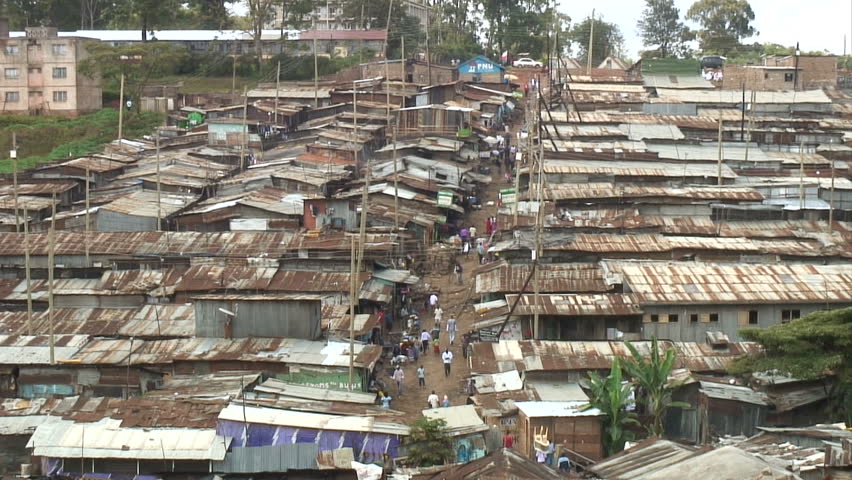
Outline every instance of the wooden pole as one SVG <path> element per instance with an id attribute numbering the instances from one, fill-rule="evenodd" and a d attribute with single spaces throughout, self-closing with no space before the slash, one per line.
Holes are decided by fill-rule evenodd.
<path id="1" fill-rule="evenodd" d="M 398 169 L 397 146 L 397 139 L 399 119 L 399 114 L 398 112 L 396 122 L 393 127 L 393 139 L 392 137 L 393 145 L 392 154 L 394 173 L 394 216 L 395 230 L 398 234 L 400 226 L 399 219 L 399 206 L 398 183 Z"/>
<path id="2" fill-rule="evenodd" d="M 829 210 L 829 217 L 828 222 L 829 232 L 833 232 L 834 205 L 835 183 L 835 169 L 834 160 L 830 160 L 831 164 L 831 183 L 830 187 Z"/>
<path id="3" fill-rule="evenodd" d="M 124 100 L 124 87 L 125 75 L 122 69 L 120 80 L 120 95 L 119 114 L 118 137 L 119 143 L 121 142 L 123 134 L 123 122 Z"/>
<path id="4" fill-rule="evenodd" d="M 24 226 L 25 262 L 26 289 L 27 305 L 27 335 L 33 335 L 32 320 L 33 312 L 32 305 L 31 284 L 30 261 L 30 242 L 28 224 L 28 218 L 27 203 L 23 205 L 25 222 Z"/>
<path id="5" fill-rule="evenodd" d="M 156 134 L 156 175 L 157 197 L 157 230 L 162 231 L 162 220 L 161 197 L 161 186 L 160 163 L 160 131 L 158 127 Z"/>
<path id="6" fill-rule="evenodd" d="M 236 71 L 237 49 L 236 42 L 234 45 L 232 57 L 232 82 L 231 95 L 233 98 L 236 94 Z"/>
<path id="7" fill-rule="evenodd" d="M 277 127 L 278 123 L 278 106 L 279 102 L 280 80 L 280 74 L 281 64 L 279 60 L 277 64 L 276 85 L 276 92 L 274 102 L 274 123 Z"/>
<path id="8" fill-rule="evenodd" d="M 20 230 L 20 224 L 18 216 L 18 193 L 17 170 L 17 155 L 16 132 L 12 131 L 12 152 L 9 153 L 12 161 L 13 173 L 13 188 L 14 206 L 15 228 L 17 234 Z"/>
<path id="9" fill-rule="evenodd" d="M 358 169 L 358 147 L 356 141 L 358 137 L 357 105 L 357 90 L 356 81 L 353 80 L 352 86 L 353 88 L 352 95 L 353 93 L 353 134 L 352 143 L 354 164 L 356 169 Z"/>
<path id="10" fill-rule="evenodd" d="M 402 73 L 401 77 L 402 85 L 402 91 L 405 92 L 405 87 L 407 72 L 407 66 L 405 52 L 405 36 L 401 34 L 401 45 Z M 401 107 L 405 109 L 405 97 L 404 94 L 401 98 Z"/>
<path id="11" fill-rule="evenodd" d="M 587 52 L 588 56 L 587 61 L 587 75 L 591 75 L 593 52 L 594 29 L 595 23 L 595 9 L 593 9 L 591 18 L 590 29 L 589 47 Z"/>
<path id="12" fill-rule="evenodd" d="M 723 153 L 723 124 L 722 117 L 721 113 L 719 117 L 718 134 L 718 149 L 717 172 L 717 186 L 721 187 L 723 183 L 722 173 Z"/>
<path id="13" fill-rule="evenodd" d="M 315 94 L 314 92 L 315 108 L 317 109 L 319 108 L 318 87 L 318 69 L 317 46 L 317 33 L 316 16 L 314 16 L 313 26 L 314 26 L 313 50 L 314 62 L 314 82 Z"/>
<path id="14" fill-rule="evenodd" d="M 51 222 L 48 239 L 48 307 L 49 329 L 49 350 L 50 364 L 55 364 L 55 353 L 54 324 L 54 297 L 53 293 L 54 281 L 54 265 L 55 243 L 55 224 L 56 210 L 55 193 L 53 197 Z"/>
<path id="15" fill-rule="evenodd" d="M 799 200 L 800 216 L 804 215 L 803 214 L 805 201 L 804 182 L 804 142 L 802 139 L 800 142 L 800 183 Z"/>
<path id="16" fill-rule="evenodd" d="M 535 266 L 539 265 L 542 252 L 542 241 L 541 241 L 544 206 L 543 187 L 543 157 L 544 153 L 543 149 L 541 107 L 539 104 L 542 100 L 540 83 L 536 81 L 538 101 L 536 105 L 537 110 L 536 114 L 538 139 L 539 139 L 537 160 L 538 164 L 537 194 L 538 204 L 535 227 L 535 255 L 533 262 Z M 539 321 L 540 299 L 540 269 L 534 267 L 534 303 L 535 303 L 533 328 L 534 332 L 534 339 L 539 339 L 541 334 Z"/>
<path id="17" fill-rule="evenodd" d="M 87 167 L 86 171 L 85 192 L 85 227 L 84 231 L 85 253 L 85 260 L 87 269 L 91 265 L 90 260 L 90 247 L 89 243 L 90 221 L 90 171 Z"/>
<path id="18" fill-rule="evenodd" d="M 432 85 L 432 72 L 431 68 L 430 45 L 430 37 L 429 35 L 430 23 L 429 19 L 431 11 L 431 7 L 427 7 L 426 20 L 426 51 L 427 73 L 427 79 L 430 86 Z"/>
<path id="19" fill-rule="evenodd" d="M 356 242 L 354 234 L 351 238 L 350 278 L 350 304 L 349 315 L 350 319 L 349 338 L 349 375 L 348 390 L 353 391 L 354 371 L 354 323 L 356 307 L 357 289 L 356 285 L 359 275 L 356 269 Z"/>
<path id="20" fill-rule="evenodd" d="M 247 140 L 248 135 L 247 126 L 247 88 L 248 87 L 244 86 L 244 93 L 243 124 L 241 140 L 240 157 L 240 165 L 241 171 L 245 171 L 246 167 L 245 151 L 247 148 L 248 141 Z"/>

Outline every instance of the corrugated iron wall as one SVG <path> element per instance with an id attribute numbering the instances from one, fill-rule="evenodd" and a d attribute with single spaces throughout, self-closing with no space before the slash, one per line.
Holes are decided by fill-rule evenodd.
<path id="1" fill-rule="evenodd" d="M 313 443 L 296 443 L 298 444 L 264 446 L 260 447 L 234 447 L 226 456 L 224 461 L 211 463 L 213 472 L 233 473 L 285 472 L 289 470 L 313 470 L 317 468 L 316 458 L 319 452 L 318 446 Z"/>
<path id="2" fill-rule="evenodd" d="M 228 316 L 218 309 L 222 309 L 235 313 L 235 318 L 231 319 L 231 338 L 264 337 L 281 337 L 313 340 L 320 337 L 320 327 L 321 305 L 319 301 L 249 301 L 199 300 L 196 304 L 196 335 L 202 337 L 225 338 Z"/>

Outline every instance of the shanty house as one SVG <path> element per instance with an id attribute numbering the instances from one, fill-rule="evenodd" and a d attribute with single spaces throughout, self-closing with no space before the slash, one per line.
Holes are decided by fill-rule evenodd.
<path id="1" fill-rule="evenodd" d="M 557 452 L 563 447 L 593 460 L 603 459 L 602 427 L 601 420 L 602 413 L 596 409 L 580 411 L 587 402 L 541 402 L 516 402 L 519 411 L 517 428 L 518 442 L 517 449 L 528 458 L 535 458 L 535 437 L 539 436 L 553 443 Z"/>
<path id="2" fill-rule="evenodd" d="M 489 428 L 478 415 L 473 405 L 464 405 L 422 410 L 423 416 L 432 420 L 443 420 L 446 424 L 446 433 L 453 438 L 455 457 L 455 463 L 464 463 L 484 457 L 487 452 L 484 434 Z"/>
<path id="3" fill-rule="evenodd" d="M 467 61 L 462 63 L 458 66 L 459 80 L 464 82 L 485 83 L 504 83 L 503 75 L 505 71 L 504 67 L 483 56 L 477 56 Z"/>
<path id="4" fill-rule="evenodd" d="M 311 340 L 320 338 L 321 298 L 315 295 L 262 295 L 208 294 L 194 297 L 196 313 L 196 332 L 198 336 L 219 338 L 280 337 Z"/>

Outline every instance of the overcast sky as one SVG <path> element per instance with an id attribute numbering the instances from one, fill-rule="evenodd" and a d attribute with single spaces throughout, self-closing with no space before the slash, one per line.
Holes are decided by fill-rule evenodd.
<path id="1" fill-rule="evenodd" d="M 760 34 L 756 37 L 745 42 L 777 43 L 785 45 L 795 45 L 798 40 L 802 50 L 826 50 L 836 54 L 843 54 L 843 38 L 846 34 L 847 52 L 850 48 L 850 28 L 852 28 L 852 0 L 749 0 L 756 17 L 753 24 Z M 637 30 L 636 23 L 646 3 L 641 0 L 596 0 L 592 2 L 581 2 L 574 0 L 558 0 L 560 11 L 567 14 L 572 18 L 572 22 L 581 21 L 590 15 L 592 6 L 596 9 L 596 16 L 602 14 L 604 20 L 618 25 L 625 38 L 628 56 L 634 59 L 638 58 L 638 51 L 643 48 Z M 694 0 L 674 0 L 683 17 Z"/>

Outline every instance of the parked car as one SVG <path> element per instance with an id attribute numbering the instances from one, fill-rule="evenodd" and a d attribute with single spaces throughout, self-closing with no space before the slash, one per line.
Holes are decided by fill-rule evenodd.
<path id="1" fill-rule="evenodd" d="M 530 58 L 521 58 L 513 62 L 513 67 L 533 67 L 542 68 L 543 64 Z"/>

